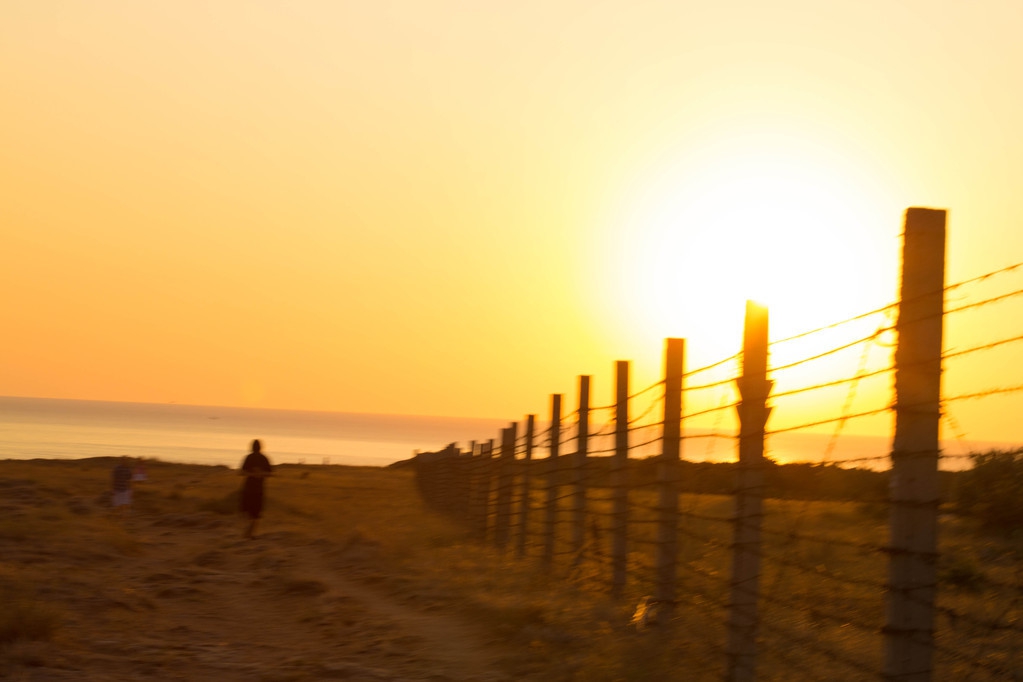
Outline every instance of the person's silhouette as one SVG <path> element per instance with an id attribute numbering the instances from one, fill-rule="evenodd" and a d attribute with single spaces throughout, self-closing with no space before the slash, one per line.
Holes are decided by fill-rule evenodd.
<path id="1" fill-rule="evenodd" d="M 261 442 L 257 439 L 252 441 L 252 450 L 244 459 L 239 474 L 246 477 L 241 490 L 240 510 L 248 516 L 249 521 L 245 533 L 245 538 L 253 538 L 258 521 L 261 517 L 264 499 L 264 479 L 272 474 L 272 468 L 268 459 L 261 451 Z"/>

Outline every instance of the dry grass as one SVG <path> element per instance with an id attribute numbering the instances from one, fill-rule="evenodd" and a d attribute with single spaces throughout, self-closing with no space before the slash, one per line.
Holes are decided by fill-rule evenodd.
<path id="1" fill-rule="evenodd" d="M 515 679 L 621 682 L 661 679 L 721 679 L 726 663 L 724 648 L 729 588 L 731 525 L 731 499 L 722 496 L 688 495 L 681 499 L 679 602 L 656 626 L 641 631 L 629 625 L 635 604 L 653 590 L 654 526 L 640 523 L 631 539 L 630 578 L 622 599 L 608 597 L 607 522 L 592 531 L 583 556 L 567 555 L 567 523 L 559 524 L 558 560 L 549 572 L 538 564 L 539 547 L 531 543 L 524 559 L 474 541 L 464 528 L 423 508 L 409 471 L 351 467 L 290 465 L 279 467 L 269 486 L 264 530 L 283 536 L 300 536 L 309 547 L 320 543 L 346 573 L 420 613 L 459 613 L 506 651 L 501 667 Z M 764 592 L 758 673 L 762 679 L 822 678 L 872 679 L 880 669 L 886 564 L 886 520 L 875 508 L 850 503 L 769 502 L 767 508 L 762 585 Z M 0 664 L 41 665 L 54 658 L 75 618 L 60 608 L 67 595 L 90 588 L 73 571 L 107 565 L 152 551 L 126 523 L 111 515 L 104 501 L 111 461 L 82 460 L 73 462 L 0 461 L 0 546 L 18 549 L 0 555 L 0 603 L 11 605 L 0 613 Z M 943 616 L 938 621 L 940 679 L 995 679 L 1014 666 L 1023 642 L 1016 627 L 993 628 L 983 624 L 1013 624 L 1023 618 L 1017 541 L 983 536 L 964 522 L 951 517 L 943 522 L 940 607 L 970 616 L 957 622 Z M 227 468 L 179 465 L 148 461 L 149 480 L 136 487 L 134 519 L 146 518 L 170 528 L 218 528 L 232 536 L 242 528 L 235 515 L 240 477 Z M 259 567 L 275 572 L 265 588 L 295 601 L 295 621 L 327 628 L 321 601 L 330 590 L 328 578 L 290 564 L 287 550 L 264 550 Z M 120 593 L 108 598 L 123 606 L 102 611 L 103 626 L 130 630 L 155 606 L 139 595 Z M 221 552 L 206 549 L 193 557 L 197 579 L 226 561 Z M 634 521 L 652 519 L 653 496 L 635 493 Z M 293 679 L 306 679 L 314 664 L 298 664 Z M 607 501 L 591 502 L 598 516 L 607 510 Z M 532 530 L 538 539 L 540 514 L 532 515 Z"/>
<path id="2" fill-rule="evenodd" d="M 531 516 L 530 561 L 512 561 L 459 550 L 446 562 L 464 576 L 458 588 L 478 605 L 487 605 L 510 637 L 533 652 L 532 663 L 556 680 L 627 680 L 668 679 L 685 669 L 685 679 L 721 679 L 728 663 L 725 649 L 731 569 L 732 500 L 724 496 L 684 495 L 680 502 L 678 605 L 655 627 L 639 633 L 627 626 L 632 605 L 654 591 L 655 536 L 653 492 L 631 494 L 630 576 L 623 600 L 609 601 L 609 506 L 604 492 L 592 490 L 588 508 L 599 520 L 598 527 L 587 534 L 587 548 L 581 557 L 570 554 L 568 500 L 558 515 L 557 562 L 547 579 L 537 581 L 543 513 Z M 888 554 L 887 510 L 880 504 L 770 500 L 766 502 L 760 578 L 761 591 L 758 672 L 761 679 L 877 679 L 882 669 Z M 938 679 L 996 680 L 1021 673 L 1018 654 L 1023 650 L 1023 572 L 1018 538 L 985 536 L 967 520 L 945 515 L 942 524 L 935 668 Z"/>
<path id="3" fill-rule="evenodd" d="M 0 611 L 0 645 L 19 641 L 50 640 L 56 631 L 60 616 L 55 606 L 39 599 L 29 576 L 24 572 L 17 572 L 8 568 L 0 573 L 0 603 L 3 607 Z"/>
<path id="4" fill-rule="evenodd" d="M 6 665 L 47 665 L 59 660 L 69 646 L 80 647 L 90 628 L 129 638 L 131 631 L 146 631 L 145 617 L 159 600 L 172 599 L 199 601 L 210 587 L 202 582 L 208 574 L 230 575 L 232 553 L 197 545 L 188 565 L 171 564 L 153 574 L 154 597 L 142 596 L 131 588 L 119 585 L 121 564 L 157 561 L 161 537 L 173 537 L 176 543 L 187 543 L 190 536 L 220 538 L 215 542 L 237 542 L 245 523 L 236 515 L 241 477 L 230 469 L 147 461 L 148 480 L 135 485 L 133 510 L 126 520 L 119 517 L 109 508 L 110 458 L 69 461 L 0 461 L 0 604 L 0 678 L 10 672 Z M 416 595 L 414 566 L 432 547 L 462 540 L 462 531 L 446 520 L 426 512 L 418 502 L 410 473 L 373 468 L 283 465 L 268 483 L 267 508 L 260 529 L 284 543 L 322 550 L 322 560 L 338 562 L 338 572 L 370 582 L 387 593 Z M 323 619 L 317 601 L 324 601 L 331 589 L 321 577 L 294 563 L 294 554 L 272 543 L 261 545 L 253 570 L 266 577 L 261 586 L 272 596 L 291 601 L 309 623 Z M 75 604 L 67 613 L 61 609 L 65 601 Z M 150 656 L 161 661 L 159 651 Z"/>

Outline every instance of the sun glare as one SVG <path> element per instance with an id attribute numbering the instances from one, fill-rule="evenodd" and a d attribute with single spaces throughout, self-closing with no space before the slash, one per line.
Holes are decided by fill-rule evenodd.
<path id="1" fill-rule="evenodd" d="M 886 272 L 897 256 L 897 243 L 882 236 L 885 226 L 876 224 L 877 206 L 855 183 L 811 158 L 801 159 L 777 150 L 756 154 L 746 151 L 693 170 L 693 165 L 663 174 L 647 188 L 628 212 L 627 264 L 618 291 L 632 324 L 645 336 L 681 336 L 691 340 L 691 348 L 711 361 L 739 350 L 745 300 L 752 299 L 769 306 L 773 339 L 866 311 L 892 297 L 894 274 Z"/>

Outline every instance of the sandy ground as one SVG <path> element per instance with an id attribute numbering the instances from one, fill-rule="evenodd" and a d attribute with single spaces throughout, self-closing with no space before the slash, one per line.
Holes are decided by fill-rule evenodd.
<path id="1" fill-rule="evenodd" d="M 39 576 L 39 599 L 59 605 L 60 625 L 50 641 L 16 641 L 0 647 L 0 678 L 16 681 L 161 680 L 246 680 L 458 681 L 497 682 L 510 678 L 498 672 L 500 659 L 508 654 L 493 637 L 423 595 L 406 589 L 376 558 L 372 543 L 355 536 L 335 543 L 291 530 L 274 531 L 272 526 L 253 540 L 242 539 L 240 519 L 212 513 L 162 514 L 136 512 L 122 522 L 131 546 L 122 552 L 66 542 L 46 543 L 0 537 L 0 568 Z M 17 518 L 34 510 L 32 496 L 13 494 L 11 487 L 0 491 L 0 513 Z"/>

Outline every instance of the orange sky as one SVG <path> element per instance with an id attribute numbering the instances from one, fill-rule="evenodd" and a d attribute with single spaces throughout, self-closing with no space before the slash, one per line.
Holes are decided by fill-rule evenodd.
<path id="1" fill-rule="evenodd" d="M 737 351 L 744 298 L 766 298 L 777 335 L 792 333 L 884 305 L 895 297 L 902 211 L 913 204 L 950 208 L 949 282 L 1023 261 L 1023 41 L 1023 5 L 1013 0 L 980 3 L 886 2 L 515 2 L 173 2 L 17 0 L 0 4 L 0 291 L 0 395 L 517 418 L 527 412 L 545 412 L 550 392 L 573 394 L 576 374 L 593 373 L 597 403 L 608 403 L 613 360 L 634 359 L 637 388 L 657 378 L 664 335 L 690 338 L 690 367 Z M 1023 439 L 1009 398 L 954 408 L 971 438 Z M 948 376 L 952 393 L 1023 381 L 1001 370 L 1021 358 L 1011 349 Z M 1004 309 L 983 321 L 949 322 L 949 344 L 967 346 L 1011 335 L 1020 309 Z"/>

